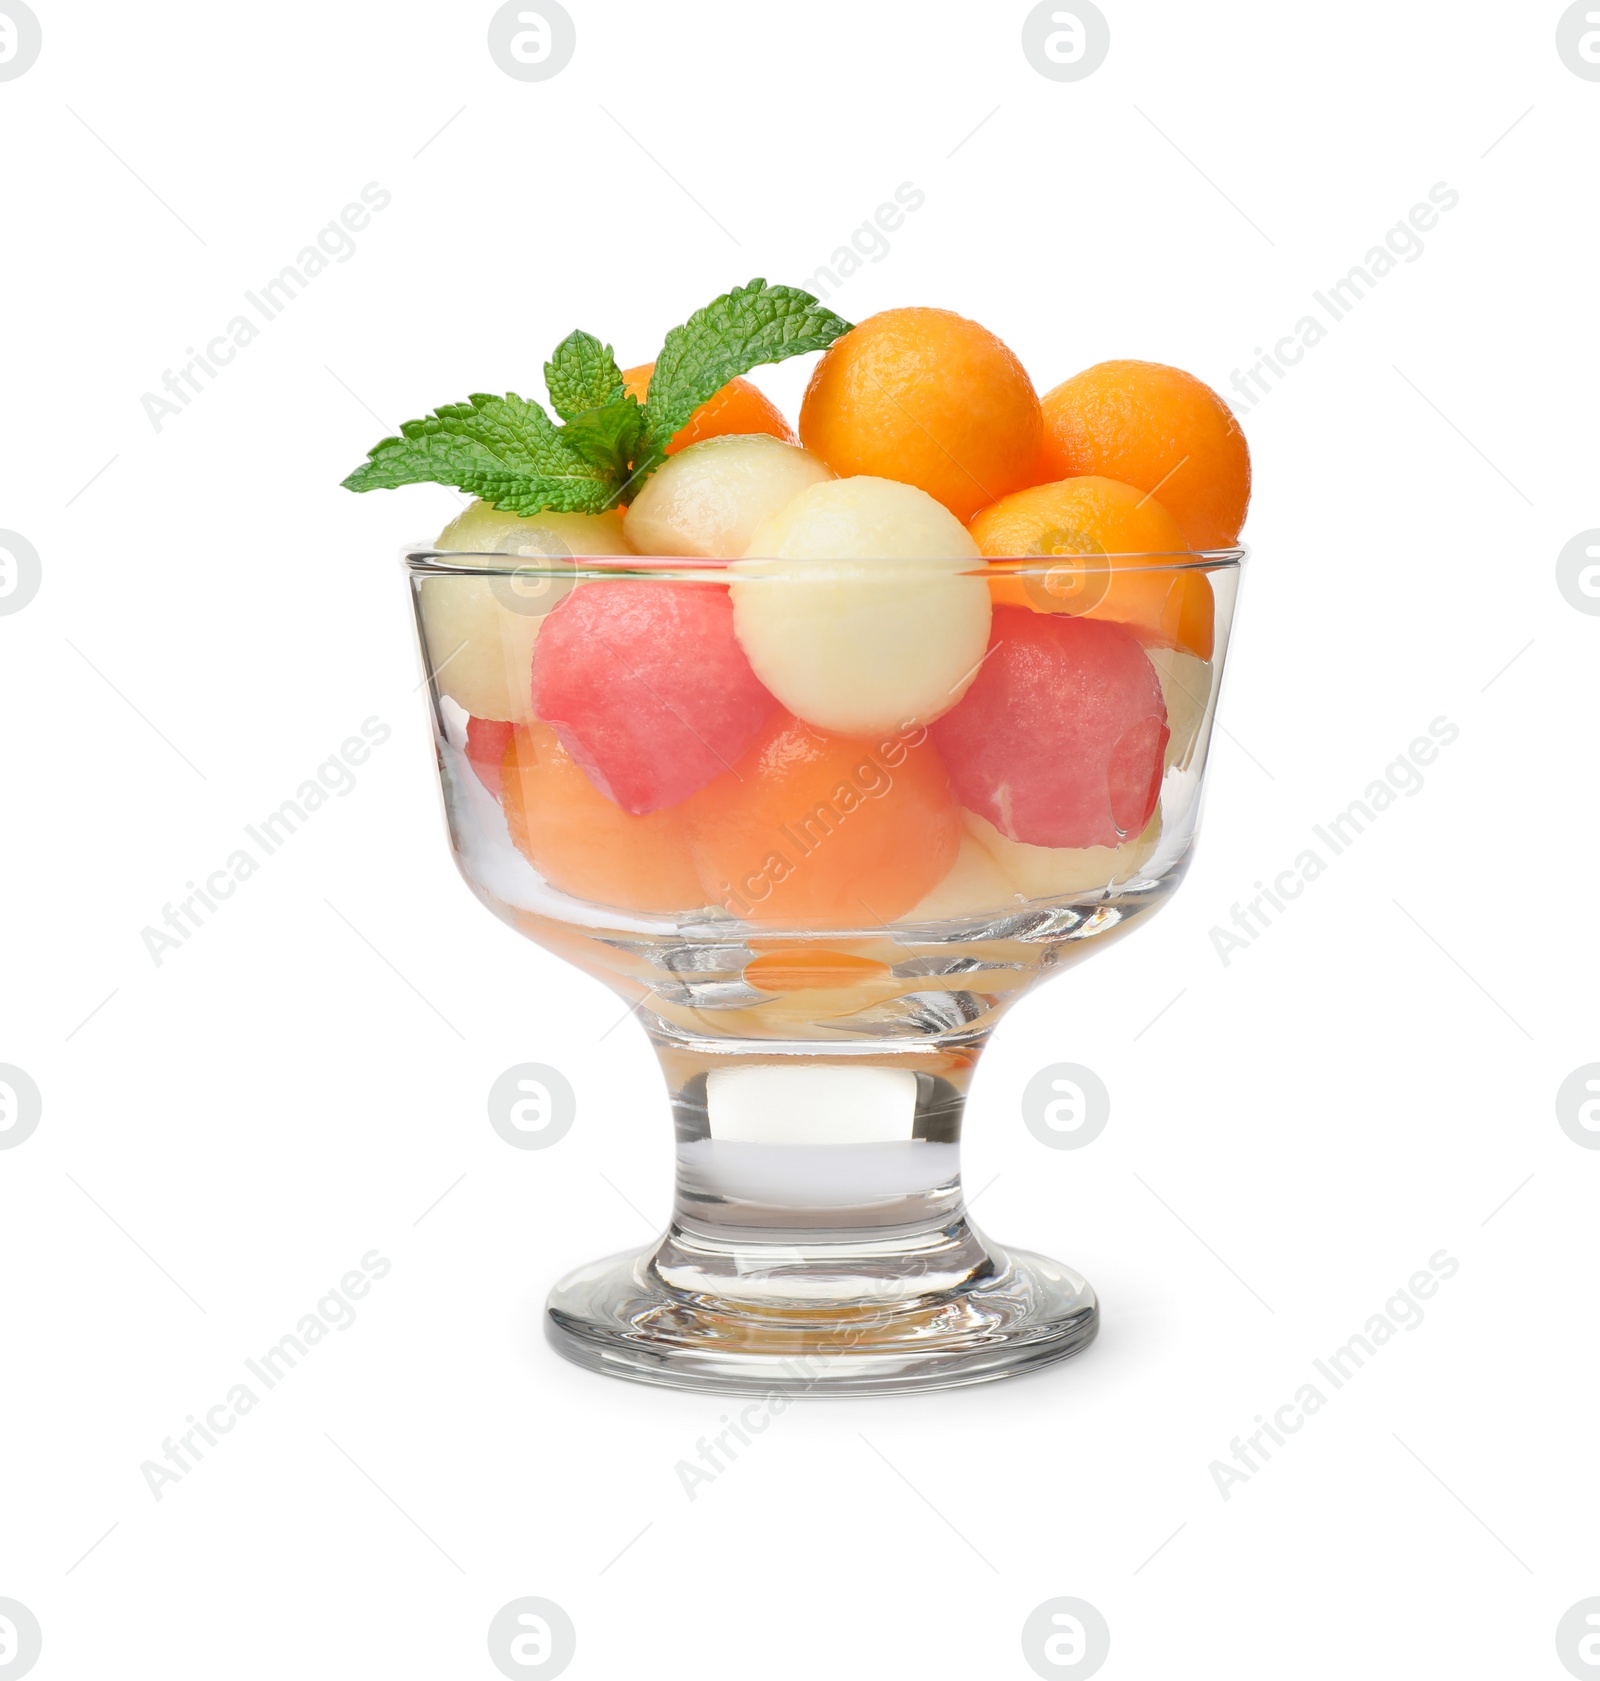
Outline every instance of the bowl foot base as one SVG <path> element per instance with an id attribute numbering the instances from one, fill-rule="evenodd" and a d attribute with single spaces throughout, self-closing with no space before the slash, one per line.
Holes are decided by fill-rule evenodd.
<path id="1" fill-rule="evenodd" d="M 891 1302 L 858 1296 L 848 1300 L 774 1301 L 735 1300 L 674 1289 L 657 1272 L 655 1247 L 594 1263 L 563 1278 L 549 1298 L 545 1320 L 547 1338 L 562 1356 L 591 1371 L 658 1386 L 710 1392 L 811 1396 L 914 1392 L 986 1382 L 1024 1373 L 1080 1352 L 1098 1330 L 1098 1307 L 1092 1287 L 1076 1272 L 1046 1257 L 990 1245 L 987 1266 L 952 1289 Z"/>

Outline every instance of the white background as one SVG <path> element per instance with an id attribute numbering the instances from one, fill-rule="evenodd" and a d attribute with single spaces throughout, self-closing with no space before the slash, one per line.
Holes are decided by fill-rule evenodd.
<path id="1" fill-rule="evenodd" d="M 6 742 L 3 1061 L 26 1068 L 45 1095 L 38 1132 L 0 1157 L 0 1584 L 45 1630 L 39 1677 L 491 1676 L 486 1625 L 516 1595 L 555 1599 L 579 1631 L 572 1675 L 1023 1677 L 1022 1620 L 1051 1595 L 1088 1599 L 1112 1629 L 1106 1677 L 1558 1676 L 1556 1620 L 1597 1591 L 1593 1193 L 1600 1162 L 1556 1125 L 1557 1085 L 1600 1054 L 1592 956 L 1596 619 L 1557 592 L 1556 554 L 1596 513 L 1593 169 L 1600 89 L 1562 65 L 1550 3 L 1296 5 L 1109 0 L 1110 57 L 1083 82 L 1047 81 L 1021 54 L 1021 4 L 570 4 L 577 55 L 549 82 L 511 80 L 485 48 L 490 5 L 117 6 L 37 1 L 44 52 L 0 93 L 4 210 L 0 519 L 42 555 L 38 598 L 0 623 Z M 642 361 L 689 310 L 752 274 L 801 283 L 904 181 L 927 201 L 829 302 L 852 319 L 907 302 L 957 308 L 1005 336 L 1044 388 L 1109 355 L 1175 361 L 1222 389 L 1441 181 L 1461 203 L 1244 421 L 1257 469 L 1250 564 L 1194 869 L 1156 923 L 1018 1006 L 988 1052 L 969 1113 L 967 1173 L 987 1229 L 1078 1265 L 1101 1291 L 1105 1329 L 1088 1355 L 1030 1379 L 940 1396 L 797 1406 L 691 1503 L 674 1472 L 728 1404 L 607 1382 L 562 1364 L 537 1332 L 544 1291 L 569 1266 L 645 1239 L 667 1209 L 671 1136 L 652 1054 L 609 993 L 502 928 L 470 899 L 448 860 L 397 553 L 457 505 L 442 488 L 352 498 L 337 483 L 398 420 L 476 390 L 537 392 L 543 357 L 576 324 Z M 374 1247 L 393 1269 L 337 1332 L 158 1503 L 139 1470 Z M 394 733 L 330 805 L 157 968 L 139 936 L 371 715 Z M 1209 1469 L 1443 1247 L 1460 1272 L 1260 1473 L 1222 1499 Z M 1223 965 L 1209 935 L 1441 715 L 1460 738 L 1257 942 Z M 159 433 L 140 402 L 373 181 L 393 200 L 334 264 Z M 549 1151 L 511 1150 L 484 1117 L 490 1081 L 527 1059 L 557 1064 L 578 1090 L 578 1125 Z M 1046 1150 L 1021 1124 L 1019 1092 L 1043 1064 L 1092 1066 L 1112 1091 L 1110 1126 L 1083 1151 Z M 806 364 L 758 376 L 794 413 Z"/>

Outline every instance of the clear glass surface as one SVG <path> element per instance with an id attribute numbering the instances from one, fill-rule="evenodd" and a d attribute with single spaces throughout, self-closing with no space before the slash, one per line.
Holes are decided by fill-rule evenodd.
<path id="1" fill-rule="evenodd" d="M 1056 556 L 978 563 L 874 561 L 870 582 L 892 603 L 981 586 L 994 601 L 988 651 L 1017 675 L 987 678 L 984 704 L 1038 734 L 1022 645 L 1044 617 L 1105 624 L 1083 646 L 1123 674 L 1141 650 L 1158 680 L 1165 742 L 1134 731 L 1116 744 L 1116 766 L 1150 756 L 1149 811 L 1068 724 L 965 806 L 988 742 L 918 715 L 867 731 L 817 729 L 777 712 L 746 757 L 719 754 L 689 795 L 627 813 L 574 766 L 562 731 L 535 717 L 528 680 L 540 634 L 576 594 L 625 583 L 646 612 L 670 589 L 692 618 L 717 591 L 804 639 L 828 587 L 814 564 L 417 552 L 407 554 L 451 844 L 465 881 L 496 916 L 615 989 L 651 1037 L 667 1082 L 678 1146 L 673 1214 L 660 1242 L 578 1268 L 553 1288 L 545 1330 L 561 1354 L 596 1371 L 677 1388 L 819 1394 L 930 1388 L 990 1380 L 1070 1356 L 1094 1338 L 1099 1312 L 1091 1287 L 1067 1266 L 987 1241 L 966 1217 L 958 1156 L 965 1098 L 976 1060 L 1006 1009 L 1031 986 L 1123 935 L 1177 889 L 1192 847 L 1244 551 L 1194 556 Z M 603 593 L 585 603 L 598 691 L 610 671 L 660 723 L 624 748 L 684 784 L 683 762 L 718 741 L 676 695 L 680 674 L 693 695 L 696 662 L 652 646 L 648 672 L 607 634 Z M 1092 845 L 1038 845 L 1015 839 L 1057 784 L 1098 797 L 1096 776 L 1115 784 Z M 858 684 L 938 691 L 939 635 L 896 637 L 892 610 Z M 1077 714 L 1090 720 L 1111 705 L 1086 663 Z M 809 780 L 770 779 L 780 748 L 818 767 Z M 952 693 L 977 697 L 978 676 L 961 672 Z"/>

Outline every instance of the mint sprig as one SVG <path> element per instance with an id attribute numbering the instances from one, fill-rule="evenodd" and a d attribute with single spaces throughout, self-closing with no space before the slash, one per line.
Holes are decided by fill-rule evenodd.
<path id="1" fill-rule="evenodd" d="M 575 330 L 558 346 L 544 366 L 544 375 L 553 408 L 562 419 L 569 422 L 582 413 L 611 404 L 621 399 L 624 393 L 624 382 L 611 348 L 586 332 Z"/>
<path id="2" fill-rule="evenodd" d="M 575 331 L 559 344 L 543 368 L 551 405 L 565 424 L 558 427 L 538 404 L 509 393 L 503 397 L 479 394 L 402 425 L 399 437 L 385 438 L 369 452 L 369 460 L 342 482 L 357 492 L 423 482 L 450 484 L 505 510 L 528 516 L 545 510 L 596 513 L 630 500 L 666 458 L 666 446 L 699 406 L 730 380 L 754 367 L 827 347 L 851 326 L 808 293 L 757 279 L 714 300 L 669 333 L 657 360 L 645 404 L 627 394 L 611 348 L 586 332 Z"/>
<path id="3" fill-rule="evenodd" d="M 542 511 L 599 512 L 607 506 L 615 485 L 614 473 L 584 457 L 538 405 L 510 392 L 503 397 L 475 393 L 466 404 L 443 406 L 432 414 L 402 424 L 400 437 L 385 439 L 371 450 L 368 462 L 342 482 L 346 488 L 360 492 L 424 482 L 449 484 L 509 511 L 526 515 Z"/>
<path id="4" fill-rule="evenodd" d="M 714 300 L 669 333 L 656 360 L 645 409 L 644 453 L 634 469 L 641 482 L 666 459 L 666 446 L 698 407 L 732 379 L 755 367 L 826 348 L 851 326 L 806 291 L 755 280 Z"/>
<path id="5" fill-rule="evenodd" d="M 617 400 L 572 416 L 559 435 L 567 445 L 591 465 L 608 476 L 613 501 L 630 477 L 630 465 L 636 455 L 645 422 L 645 412 L 630 394 Z"/>

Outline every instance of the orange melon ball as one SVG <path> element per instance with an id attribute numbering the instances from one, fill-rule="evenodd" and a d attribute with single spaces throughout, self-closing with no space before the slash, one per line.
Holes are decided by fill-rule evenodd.
<path id="1" fill-rule="evenodd" d="M 969 529 L 982 554 L 991 558 L 1070 556 L 1043 576 L 994 578 L 990 587 L 995 603 L 1113 620 L 1123 624 L 1149 646 L 1177 648 L 1209 660 L 1214 638 L 1214 600 L 1208 578 L 1202 570 L 1125 566 L 1104 557 L 1151 555 L 1182 557 L 1188 548 L 1177 520 L 1159 501 L 1131 485 L 1100 476 L 1084 476 L 1024 489 L 979 512 Z"/>
<path id="2" fill-rule="evenodd" d="M 501 762 L 501 798 L 513 843 L 551 886 L 574 897 L 631 910 L 664 912 L 698 909 L 706 905 L 678 811 L 666 808 L 635 817 L 597 790 L 548 726 L 516 726 Z"/>
<path id="3" fill-rule="evenodd" d="M 1048 481 L 1089 474 L 1111 478 L 1158 495 L 1184 532 L 1185 547 L 1199 552 L 1234 545 L 1247 513 L 1251 485 L 1250 457 L 1244 436 L 1229 407 L 1211 388 L 1181 369 L 1135 359 L 1101 362 L 1057 386 L 1042 399 L 1044 439 L 1037 476 Z"/>
<path id="4" fill-rule="evenodd" d="M 841 476 L 870 475 L 914 485 L 940 501 L 965 524 L 981 508 L 1033 481 L 1043 435 L 1039 400 L 1023 365 L 1000 339 L 976 323 L 948 310 L 915 307 L 885 311 L 868 319 L 832 343 L 812 374 L 799 418 L 801 441 Z"/>
<path id="5" fill-rule="evenodd" d="M 665 452 L 670 456 L 696 442 L 722 435 L 767 434 L 792 444 L 797 441 L 782 412 L 750 381 L 736 376 L 693 412 L 685 426 L 673 436 Z M 623 371 L 625 390 L 643 404 L 647 396 L 654 363 L 645 364 Z"/>
<path id="6" fill-rule="evenodd" d="M 742 978 L 751 986 L 774 993 L 843 989 L 866 982 L 888 980 L 891 975 L 890 966 L 880 961 L 856 954 L 820 949 L 808 944 L 767 952 L 745 965 Z"/>
<path id="7" fill-rule="evenodd" d="M 809 928 L 870 927 L 895 920 L 925 897 L 948 872 L 961 846 L 960 823 L 943 764 L 923 732 L 862 742 L 827 735 L 781 713 L 737 765 L 686 801 L 682 809 L 704 897 L 748 922 Z"/>

